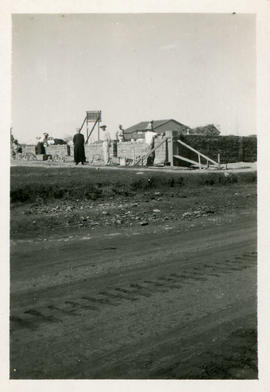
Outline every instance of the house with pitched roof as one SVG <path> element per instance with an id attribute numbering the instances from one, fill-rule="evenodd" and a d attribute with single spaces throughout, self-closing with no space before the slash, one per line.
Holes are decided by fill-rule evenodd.
<path id="1" fill-rule="evenodd" d="M 169 119 L 165 120 L 153 120 L 153 131 L 159 134 L 165 133 L 167 131 L 176 131 L 180 135 L 189 134 L 190 128 L 187 126 L 173 119 Z M 124 130 L 124 140 L 127 141 L 140 139 L 144 139 L 146 130 L 149 130 L 149 121 L 142 121 Z"/>

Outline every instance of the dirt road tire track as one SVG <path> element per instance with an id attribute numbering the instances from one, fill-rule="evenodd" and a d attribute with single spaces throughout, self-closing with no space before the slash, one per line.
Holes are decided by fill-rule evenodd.
<path id="1" fill-rule="evenodd" d="M 71 244 L 47 244 L 46 255 L 36 263 L 31 256 L 37 247 L 35 243 L 20 244 L 19 250 L 14 243 L 11 258 L 11 273 L 13 278 L 11 288 L 11 378 L 192 378 L 199 374 L 198 369 L 209 362 L 213 355 L 218 355 L 222 364 L 222 346 L 227 344 L 234 332 L 240 328 L 256 330 L 256 227 L 252 218 L 243 219 L 239 222 L 222 227 L 183 233 L 154 234 L 145 239 L 143 235 L 130 236 L 123 242 L 123 238 L 99 239 L 95 241 L 75 241 Z M 113 256 L 99 250 L 104 248 L 115 248 Z M 28 264 L 22 266 L 22 254 Z M 256 378 L 256 371 L 246 373 Z M 79 248 L 78 259 L 74 257 Z"/>

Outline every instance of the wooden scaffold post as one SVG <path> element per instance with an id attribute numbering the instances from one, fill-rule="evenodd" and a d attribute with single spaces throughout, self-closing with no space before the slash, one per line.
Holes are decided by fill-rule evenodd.
<path id="1" fill-rule="evenodd" d="M 173 141 L 173 131 L 166 131 L 166 135 L 168 146 L 168 160 L 170 164 L 171 167 L 175 166 L 174 165 L 174 158 Z"/>

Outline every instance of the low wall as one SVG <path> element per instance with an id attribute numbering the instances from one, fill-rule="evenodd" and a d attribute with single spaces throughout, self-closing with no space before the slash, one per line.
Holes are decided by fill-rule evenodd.
<path id="1" fill-rule="evenodd" d="M 91 144 L 85 145 L 85 150 L 86 160 L 90 163 L 98 163 L 102 164 L 104 162 L 103 145 L 102 143 L 95 143 Z M 115 158 L 117 161 L 117 145 L 116 147 L 114 143 L 112 143 L 109 149 L 110 156 L 111 158 Z M 73 152 L 72 150 L 72 154 L 73 156 Z"/>
<path id="2" fill-rule="evenodd" d="M 35 147 L 37 146 L 33 145 L 22 145 L 22 152 L 23 154 L 30 153 L 35 154 Z"/>
<path id="3" fill-rule="evenodd" d="M 52 159 L 59 158 L 59 159 L 63 159 L 68 156 L 70 156 L 70 153 L 71 149 L 69 145 L 50 145 L 45 148 L 45 150 L 46 154 L 52 156 Z"/>
<path id="4" fill-rule="evenodd" d="M 85 145 L 85 150 L 86 160 L 90 163 L 99 162 L 103 162 L 104 158 L 103 159 L 103 154 L 102 143 L 93 143 L 95 144 L 91 144 Z"/>
<path id="5" fill-rule="evenodd" d="M 149 151 L 149 146 L 144 142 L 140 143 L 132 142 L 121 142 L 123 143 L 112 144 L 110 148 L 110 157 L 115 159 L 115 161 L 119 162 L 120 158 L 124 158 L 128 161 L 135 161 L 145 154 Z M 74 155 L 74 150 L 73 146 L 63 145 L 51 145 L 46 147 L 46 154 L 52 157 L 52 160 L 70 160 Z M 85 145 L 85 150 L 86 160 L 90 163 L 103 163 L 104 160 L 102 143 L 95 143 L 91 144 Z M 164 164 L 166 160 L 167 154 L 167 147 L 165 142 L 161 147 L 156 150 L 155 155 L 155 164 Z M 30 159 L 32 155 L 35 155 L 35 159 L 37 159 L 35 152 L 35 145 L 23 145 L 23 153 L 29 155 Z M 160 142 L 163 138 L 158 137 L 155 142 L 156 144 Z"/>
<path id="6" fill-rule="evenodd" d="M 117 154 L 118 158 L 125 158 L 128 160 L 136 161 L 137 159 L 146 154 L 149 148 L 147 144 L 143 142 L 144 143 L 128 142 L 121 142 L 123 143 L 118 143 L 117 148 Z"/>

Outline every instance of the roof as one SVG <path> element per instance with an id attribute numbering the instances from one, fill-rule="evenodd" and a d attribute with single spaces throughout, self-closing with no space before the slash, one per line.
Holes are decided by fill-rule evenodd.
<path id="1" fill-rule="evenodd" d="M 144 131 L 146 130 L 149 123 L 149 121 L 142 121 L 124 130 L 125 135 L 126 134 L 133 133 L 137 131 Z M 172 121 L 181 126 L 188 128 L 187 126 L 173 119 L 167 119 L 165 120 L 153 120 L 153 129 L 156 129 L 161 126 L 171 121 Z"/>

